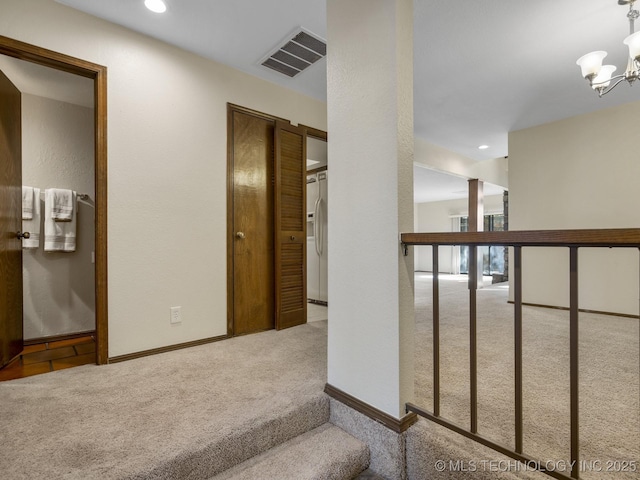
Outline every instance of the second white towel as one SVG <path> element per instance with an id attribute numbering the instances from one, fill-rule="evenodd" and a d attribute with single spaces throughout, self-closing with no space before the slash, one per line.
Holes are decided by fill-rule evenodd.
<path id="1" fill-rule="evenodd" d="M 34 187 L 26 186 L 22 186 L 22 220 L 30 220 L 33 218 L 34 202 Z M 35 200 L 39 202 L 39 197 Z"/>
<path id="2" fill-rule="evenodd" d="M 51 198 L 52 209 L 51 214 L 53 219 L 57 221 L 71 221 L 76 207 L 76 194 L 73 190 L 65 189 L 52 188 L 45 190 Z"/>
<path id="3" fill-rule="evenodd" d="M 31 207 L 31 215 L 30 219 L 23 219 L 22 224 L 22 231 L 30 233 L 30 238 L 22 240 L 22 247 L 25 249 L 38 249 L 40 242 L 41 207 L 40 196 L 40 189 L 34 187 L 31 194 L 32 198 Z"/>
<path id="4" fill-rule="evenodd" d="M 72 252 L 76 250 L 76 234 L 77 200 L 77 195 L 75 191 L 71 191 L 71 206 L 70 219 L 67 221 L 56 221 L 57 214 L 53 213 L 56 200 L 56 192 L 59 189 L 47 189 L 45 192 L 44 233 L 44 250 L 48 252 L 57 251 L 68 252 Z"/>

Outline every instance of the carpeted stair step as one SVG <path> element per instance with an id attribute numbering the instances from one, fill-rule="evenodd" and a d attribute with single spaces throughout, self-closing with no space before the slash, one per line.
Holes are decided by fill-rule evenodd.
<path id="1" fill-rule="evenodd" d="M 153 469 L 139 472 L 135 475 L 128 477 L 128 480 L 164 480 L 168 479 L 199 480 L 210 478 L 262 453 L 326 423 L 329 418 L 329 404 L 327 395 L 321 391 L 307 399 L 302 398 L 286 407 L 268 411 L 261 417 L 248 417 L 245 421 L 211 432 L 210 439 L 191 443 L 189 447 L 176 455 L 157 462 Z"/>
<path id="2" fill-rule="evenodd" d="M 258 478 L 285 480 L 350 480 L 367 469 L 369 462 L 369 451 L 366 445 L 334 425 L 328 423 L 305 433 L 244 462 L 210 479 L 211 480 L 254 480 Z"/>

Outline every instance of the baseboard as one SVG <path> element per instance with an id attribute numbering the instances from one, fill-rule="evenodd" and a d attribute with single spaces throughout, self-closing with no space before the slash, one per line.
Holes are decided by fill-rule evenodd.
<path id="1" fill-rule="evenodd" d="M 586 309 L 579 309 L 579 312 L 619 317 L 636 319 L 640 319 L 640 315 L 627 314 L 611 312 L 594 310 Z M 567 311 L 571 310 L 568 307 L 556 306 L 541 304 L 522 302 L 522 306 L 527 306 L 560 310 Z M 507 302 L 510 304 L 514 304 L 514 301 L 510 300 Z"/>
<path id="2" fill-rule="evenodd" d="M 151 349 L 108 358 L 108 363 L 116 363 L 144 357 L 177 350 L 211 343 L 230 338 L 228 335 L 221 335 L 219 336 L 206 338 L 198 340 Z"/>
<path id="3" fill-rule="evenodd" d="M 403 433 L 418 420 L 418 416 L 412 411 L 400 419 L 398 419 L 370 405 L 327 383 L 324 390 L 328 395 L 355 410 L 381 424 L 397 433 Z"/>
<path id="4" fill-rule="evenodd" d="M 65 334 L 49 336 L 29 339 L 23 341 L 23 345 L 26 346 L 59 341 L 68 340 L 89 336 L 95 336 L 95 330 L 89 330 L 91 331 L 78 332 L 69 334 Z"/>

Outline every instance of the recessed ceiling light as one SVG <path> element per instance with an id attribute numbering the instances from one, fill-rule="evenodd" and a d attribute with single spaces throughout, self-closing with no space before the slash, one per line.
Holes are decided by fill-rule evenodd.
<path id="1" fill-rule="evenodd" d="M 163 0 L 145 0 L 144 5 L 150 10 L 156 13 L 161 13 L 165 12 L 167 8 Z"/>
<path id="2" fill-rule="evenodd" d="M 489 146 L 487 145 L 481 145 L 478 147 L 480 150 L 484 150 L 489 148 Z"/>

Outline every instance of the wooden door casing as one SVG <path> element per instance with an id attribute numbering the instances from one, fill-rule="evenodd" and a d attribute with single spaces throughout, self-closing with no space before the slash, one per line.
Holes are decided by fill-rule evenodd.
<path id="1" fill-rule="evenodd" d="M 96 363 L 101 364 L 109 363 L 108 334 L 108 290 L 107 207 L 107 67 L 0 35 L 0 53 L 9 56 L 88 78 L 94 80 L 95 144 L 95 227 L 96 237 L 95 264 L 96 298 Z"/>
<path id="2" fill-rule="evenodd" d="M 22 230 L 21 209 L 22 198 L 21 191 L 22 178 L 21 163 L 22 148 L 21 143 L 21 93 L 0 70 L 0 367 L 5 366 L 23 350 L 23 318 L 22 245 L 16 233 Z"/>
<path id="3" fill-rule="evenodd" d="M 306 323 L 307 307 L 306 284 L 306 132 L 308 127 L 294 127 L 287 120 L 228 103 L 227 216 L 227 335 L 234 336 L 275 328 L 280 329 Z M 255 245 L 251 242 L 262 237 L 266 243 Z M 266 161 L 267 169 L 255 164 Z M 255 230 L 251 222 L 258 222 Z"/>

